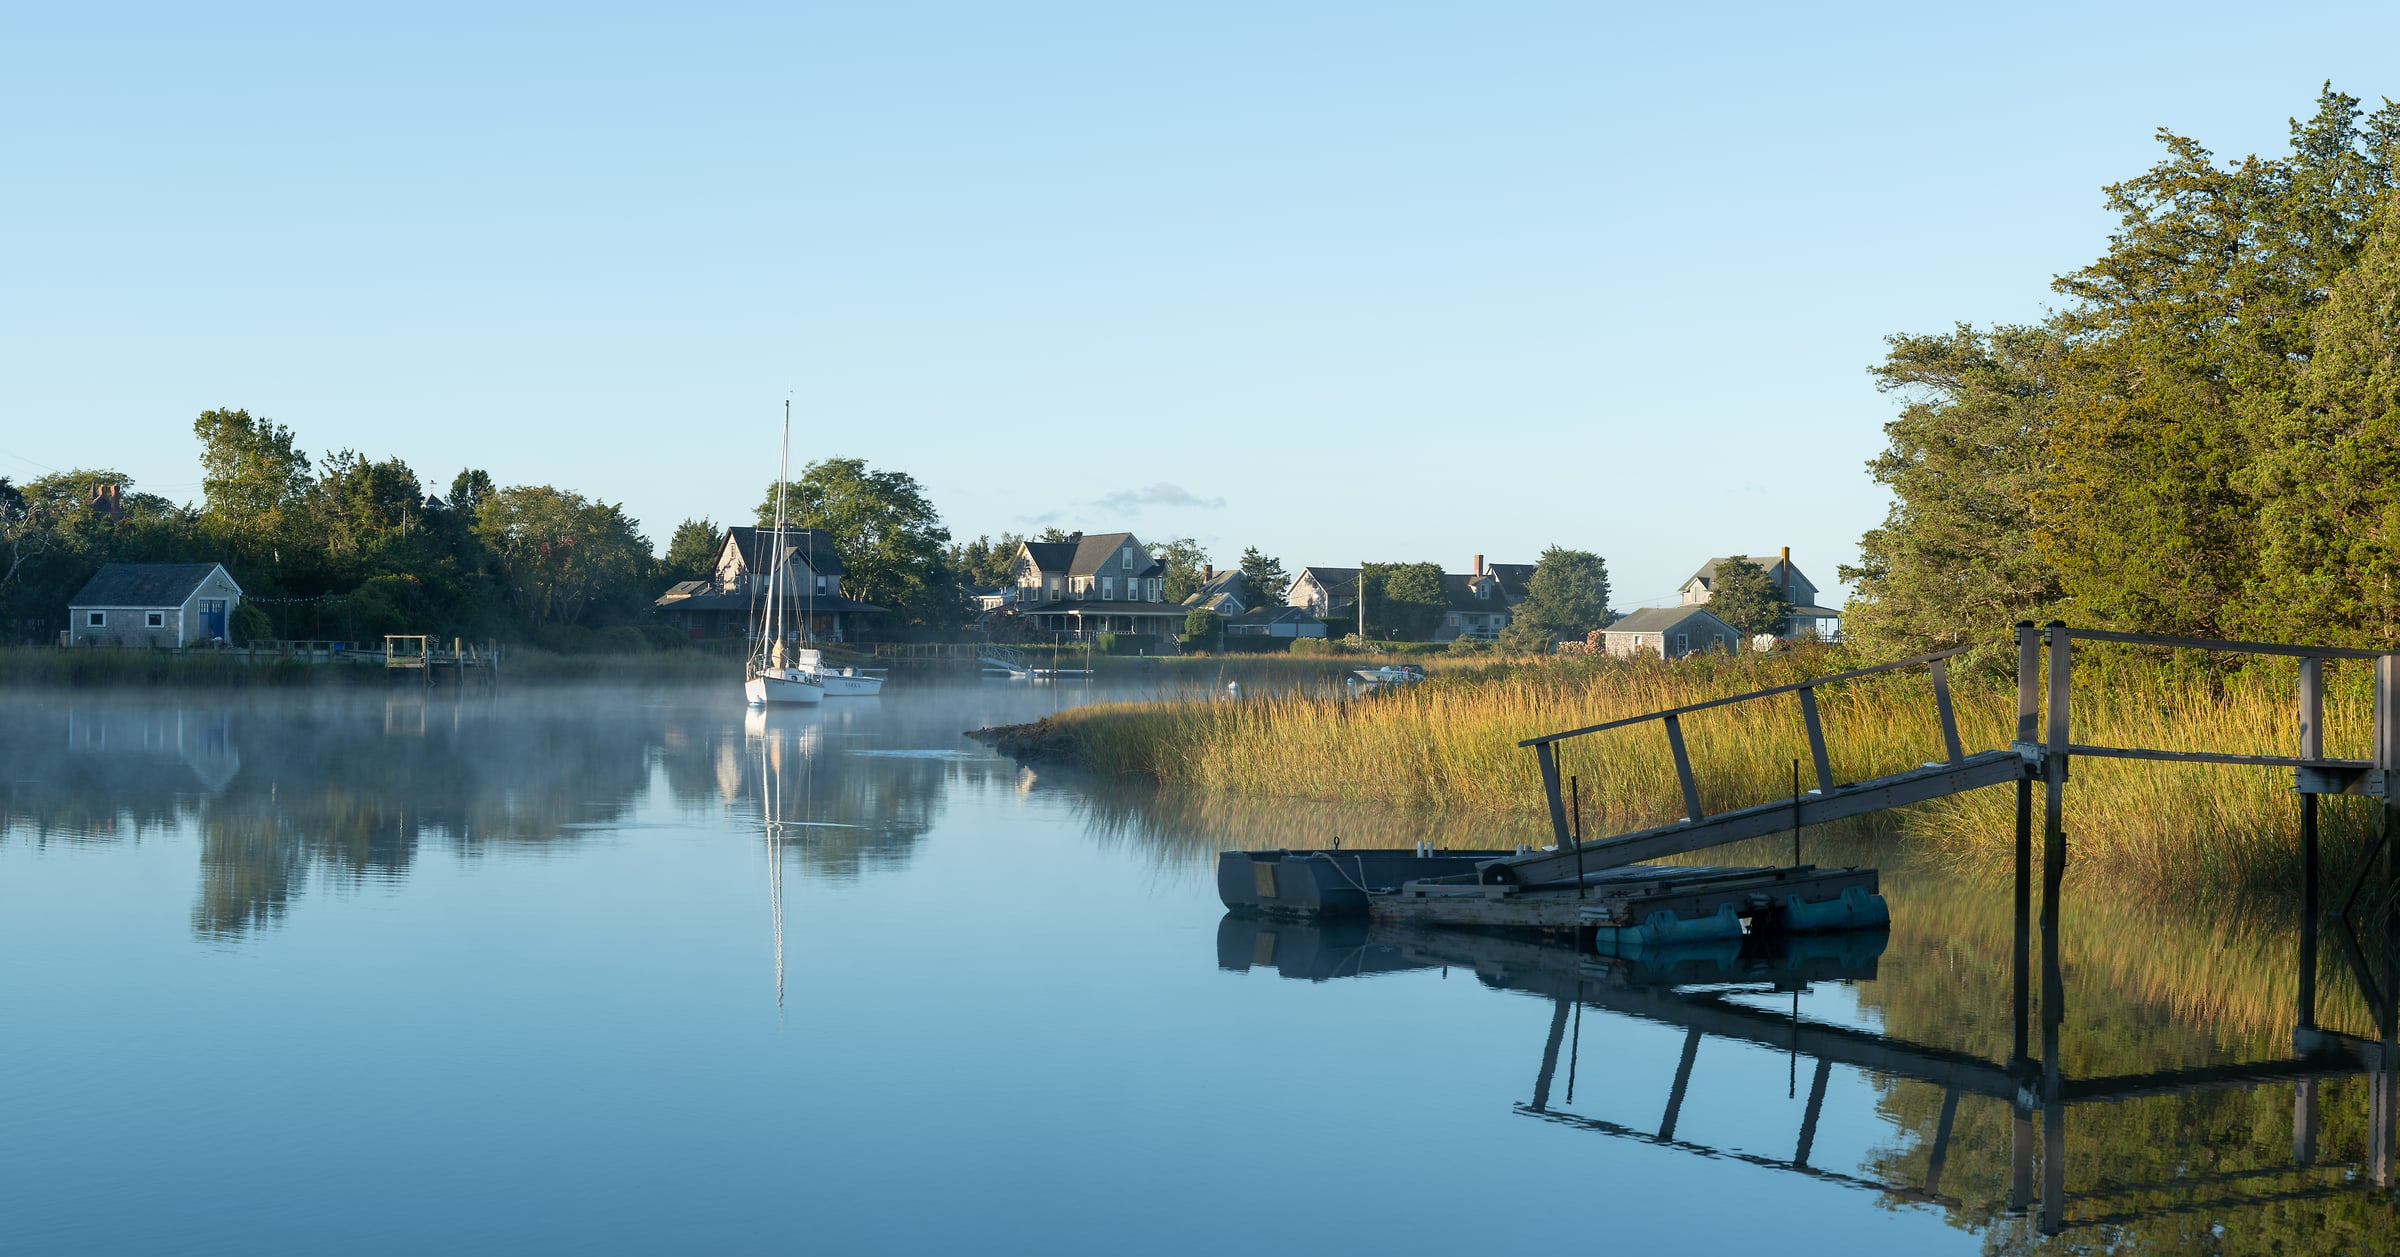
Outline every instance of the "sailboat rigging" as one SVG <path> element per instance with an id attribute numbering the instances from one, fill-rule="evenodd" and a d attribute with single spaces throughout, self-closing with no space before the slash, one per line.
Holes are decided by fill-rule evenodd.
<path id="1" fill-rule="evenodd" d="M 818 704 L 826 694 L 824 684 L 804 668 L 787 665 L 785 635 L 788 630 L 784 608 L 784 580 L 789 560 L 785 531 L 790 405 L 788 397 L 785 403 L 776 487 L 773 531 L 764 548 L 768 553 L 767 592 L 763 622 L 754 626 L 754 648 L 749 659 L 744 690 L 747 702 L 754 707 L 779 704 Z"/>

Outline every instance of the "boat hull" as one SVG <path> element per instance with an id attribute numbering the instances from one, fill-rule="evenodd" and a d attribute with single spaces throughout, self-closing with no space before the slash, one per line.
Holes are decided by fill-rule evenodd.
<path id="1" fill-rule="evenodd" d="M 826 672 L 812 674 L 820 684 L 826 697 L 870 697 L 879 695 L 883 684 L 883 678 L 848 675 Z"/>
<path id="2" fill-rule="evenodd" d="M 825 697 L 825 688 L 813 679 L 794 670 L 784 669 L 754 674 L 745 683 L 745 696 L 751 706 L 781 705 L 816 705 Z"/>

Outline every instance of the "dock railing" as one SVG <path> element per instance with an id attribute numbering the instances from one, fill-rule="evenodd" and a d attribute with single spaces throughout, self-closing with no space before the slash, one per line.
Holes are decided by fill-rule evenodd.
<path id="1" fill-rule="evenodd" d="M 1680 719 L 1697 712 L 1796 693 L 1821 797 L 1837 789 L 1816 698 L 1819 687 L 1920 667 L 1930 669 L 1935 709 L 1950 764 L 1959 766 L 1967 757 L 1959 735 L 1947 674 L 1947 661 L 1971 648 L 1964 646 L 1731 696 L 1659 710 L 1523 740 L 1517 745 L 1534 750 L 1558 847 L 1565 851 L 1575 846 L 1555 748 L 1558 742 L 1656 721 L 1663 726 L 1690 824 L 1697 825 L 1706 819 Z"/>

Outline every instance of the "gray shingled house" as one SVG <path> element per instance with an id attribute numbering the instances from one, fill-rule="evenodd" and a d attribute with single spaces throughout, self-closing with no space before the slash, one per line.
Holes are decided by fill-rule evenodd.
<path id="1" fill-rule="evenodd" d="M 1186 619 L 1186 607 L 1163 600 L 1164 566 L 1129 532 L 1090 534 L 1075 534 L 1065 542 L 1022 542 L 1003 606 L 1038 631 L 1102 632 L 1151 636 L 1170 644 Z"/>
<path id="2" fill-rule="evenodd" d="M 1695 652 L 1716 651 L 1729 654 L 1740 652 L 1743 640 L 1739 630 L 1699 605 L 1639 609 L 1616 620 L 1602 630 L 1604 649 L 1613 656 L 1630 657 L 1645 649 L 1664 659 L 1676 659 Z"/>
<path id="3" fill-rule="evenodd" d="M 730 526 L 721 537 L 711 577 L 674 584 L 653 603 L 659 618 L 695 639 L 748 637 L 775 564 L 781 558 L 789 613 L 808 620 L 807 635 L 812 641 L 855 642 L 886 609 L 850 598 L 843 591 L 844 566 L 832 538 L 821 530 L 788 526 L 779 535 L 773 527 Z"/>
<path id="4" fill-rule="evenodd" d="M 1774 634 L 1789 641 L 1809 634 L 1826 641 L 1839 638 L 1841 609 L 1817 605 L 1818 587 L 1791 563 L 1788 547 L 1774 557 L 1751 557 L 1764 571 L 1768 581 L 1790 606 L 1790 612 Z M 1679 589 L 1684 606 L 1703 605 L 1713 597 L 1717 566 L 1727 561 L 1723 557 L 1709 559 Z"/>
<path id="5" fill-rule="evenodd" d="M 179 648 L 199 642 L 227 641 L 232 612 L 244 593 L 220 563 L 204 562 L 160 564 L 112 563 L 104 565 L 69 602 L 71 644 Z"/>

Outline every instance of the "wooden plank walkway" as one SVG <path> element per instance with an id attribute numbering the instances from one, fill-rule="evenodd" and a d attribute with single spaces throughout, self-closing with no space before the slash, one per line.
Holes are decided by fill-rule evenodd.
<path id="1" fill-rule="evenodd" d="M 1925 767 L 1803 795 L 1798 801 L 1780 800 L 1577 845 L 1571 841 L 1559 850 L 1496 860 L 1481 867 L 1485 880 L 1531 886 L 1573 883 L 1578 874 L 1693 852 L 1716 846 L 1915 803 L 2030 777 L 2032 766 L 2015 750 L 1996 750 L 1968 756 L 1958 762 Z"/>

